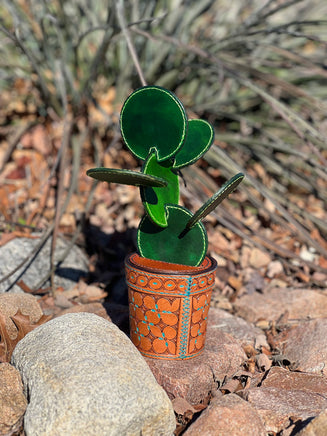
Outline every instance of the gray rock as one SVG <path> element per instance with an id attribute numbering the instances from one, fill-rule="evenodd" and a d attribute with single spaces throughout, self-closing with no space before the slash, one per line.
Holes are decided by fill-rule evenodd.
<path id="1" fill-rule="evenodd" d="M 86 435 L 90 436 L 123 435 L 172 435 L 175 428 L 175 419 L 172 405 L 163 389 L 158 385 L 143 358 L 125 335 L 113 324 L 93 314 L 85 313 L 75 313 L 61 316 L 35 329 L 19 342 L 13 353 L 12 362 L 21 373 L 25 389 L 29 396 L 29 403 L 24 419 L 26 436 L 77 436 Z"/>
<path id="2" fill-rule="evenodd" d="M 21 288 L 14 283 L 17 278 L 24 281 L 28 286 L 32 288 L 37 285 L 42 278 L 50 269 L 50 255 L 51 239 L 50 237 L 41 250 L 33 260 L 32 259 L 8 279 L 0 284 L 0 294 L 9 290 L 13 292 L 22 292 Z M 57 269 L 55 277 L 55 287 L 61 286 L 65 289 L 69 288 L 78 281 L 81 276 L 86 275 L 88 268 L 88 262 L 86 256 L 77 246 L 73 246 L 65 260 L 61 263 Z M 29 257 L 33 250 L 39 243 L 40 239 L 22 238 L 15 238 L 0 248 L 0 256 L 1 260 L 0 267 L 0 278 L 2 278 L 12 271 L 17 266 L 27 257 Z M 67 248 L 69 243 L 59 237 L 56 244 L 55 259 L 56 263 L 61 257 Z M 49 281 L 44 284 L 49 287 Z"/>

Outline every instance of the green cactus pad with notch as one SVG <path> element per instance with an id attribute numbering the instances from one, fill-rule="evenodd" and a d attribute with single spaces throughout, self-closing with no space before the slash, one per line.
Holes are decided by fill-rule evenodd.
<path id="1" fill-rule="evenodd" d="M 164 179 L 148 174 L 144 174 L 140 172 L 133 171 L 120 169 L 115 169 L 98 167 L 98 168 L 89 169 L 86 173 L 89 176 L 97 180 L 101 181 L 105 181 L 109 183 L 116 183 L 132 185 L 139 186 L 162 187 L 166 187 L 167 183 Z"/>
<path id="2" fill-rule="evenodd" d="M 184 142 L 187 131 L 187 119 L 183 105 L 174 94 L 165 89 L 155 86 L 147 86 L 137 90 L 130 95 L 126 100 L 121 111 L 120 124 L 122 136 L 128 148 L 140 159 L 145 160 L 151 149 L 155 149 L 157 153 L 157 158 L 159 162 L 166 160 L 175 154 Z"/>
<path id="3" fill-rule="evenodd" d="M 200 265 L 206 254 L 208 244 L 206 231 L 200 221 L 189 230 L 185 230 L 186 225 L 192 215 L 190 211 L 180 206 L 174 205 L 166 205 L 168 227 L 164 228 L 157 227 L 146 215 L 142 220 L 139 226 L 137 236 L 137 244 L 140 255 L 146 258 L 185 265 L 196 266 Z"/>
<path id="4" fill-rule="evenodd" d="M 198 119 L 193 119 L 188 121 L 188 128 L 187 135 L 182 147 L 180 148 L 175 156 L 175 159 L 173 167 L 176 168 L 182 168 L 195 162 L 208 150 L 212 143 L 214 139 L 214 132 L 212 127 L 209 123 L 204 120 Z"/>
<path id="5" fill-rule="evenodd" d="M 141 196 L 145 210 L 149 217 L 153 222 L 155 224 L 161 227 L 167 227 L 168 223 L 167 224 L 165 205 L 168 203 L 178 203 L 179 197 L 179 184 L 178 175 L 172 171 L 171 165 L 166 161 L 160 164 L 157 160 L 156 153 L 152 152 L 144 164 L 142 171 L 145 174 L 150 174 L 166 181 L 167 185 L 164 189 L 153 187 L 145 187 L 141 188 Z"/>
<path id="6" fill-rule="evenodd" d="M 234 176 L 230 179 L 200 208 L 186 224 L 186 228 L 189 229 L 193 228 L 201 220 L 217 207 L 230 193 L 234 191 L 244 178 L 244 174 L 240 173 Z"/>

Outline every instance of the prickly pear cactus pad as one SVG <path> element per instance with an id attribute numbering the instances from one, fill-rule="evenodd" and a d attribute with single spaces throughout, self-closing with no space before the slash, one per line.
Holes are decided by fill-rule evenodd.
<path id="1" fill-rule="evenodd" d="M 167 182 L 163 179 L 152 175 L 142 174 L 143 173 L 127 170 L 105 168 L 99 167 L 87 171 L 87 175 L 97 180 L 116 183 L 140 186 L 163 187 L 167 186 Z"/>
<path id="2" fill-rule="evenodd" d="M 181 168 L 192 164 L 198 160 L 209 148 L 212 144 L 214 137 L 214 132 L 212 127 L 209 123 L 204 120 L 198 119 L 193 119 L 188 121 L 188 130 L 186 138 L 182 147 L 178 151 L 176 155 L 173 167 L 176 168 Z"/>
<path id="3" fill-rule="evenodd" d="M 169 203 L 176 204 L 179 200 L 179 182 L 177 173 L 173 169 L 170 161 L 166 161 L 160 164 L 157 160 L 156 153 L 154 152 L 149 156 L 142 169 L 143 173 L 147 175 L 155 174 L 157 177 L 166 181 L 167 187 L 164 189 L 153 187 L 141 187 L 141 196 L 145 210 L 149 218 L 157 225 L 161 227 L 165 227 L 168 225 L 166 215 L 165 205 Z"/>
<path id="4" fill-rule="evenodd" d="M 151 149 L 156 149 L 158 162 L 165 160 L 174 155 L 184 142 L 187 130 L 187 119 L 183 106 L 174 94 L 162 88 L 153 86 L 147 86 L 137 90 L 129 96 L 125 102 L 121 112 L 120 123 L 123 138 L 128 148 L 140 159 L 145 160 Z"/>
<path id="5" fill-rule="evenodd" d="M 208 244 L 206 231 L 201 221 L 225 199 L 238 185 L 245 176 L 240 173 L 230 179 L 201 207 L 194 213 L 178 205 L 179 197 L 179 183 L 178 176 L 181 169 L 196 162 L 210 147 L 214 138 L 213 128 L 206 120 L 193 119 L 188 121 L 183 105 L 175 95 L 166 89 L 156 86 L 145 86 L 132 93 L 126 100 L 121 111 L 120 124 L 122 136 L 129 150 L 137 157 L 145 161 L 140 172 L 127 170 L 106 168 L 94 168 L 87 171 L 87 175 L 101 181 L 112 182 L 139 186 L 145 214 L 138 228 L 137 244 L 140 255 L 150 259 L 193 266 L 200 265 L 206 254 Z"/>
<path id="6" fill-rule="evenodd" d="M 156 260 L 187 265 L 196 266 L 200 265 L 206 255 L 208 242 L 206 231 L 200 221 L 189 230 L 186 229 L 186 225 L 192 215 L 190 211 L 180 206 L 174 205 L 166 205 L 167 220 L 168 224 L 164 229 L 156 226 L 146 215 L 142 220 L 138 229 L 137 240 L 138 246 L 141 256 Z"/>

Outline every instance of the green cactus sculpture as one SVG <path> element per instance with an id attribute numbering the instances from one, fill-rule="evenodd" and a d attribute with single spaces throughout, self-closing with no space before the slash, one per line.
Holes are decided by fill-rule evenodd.
<path id="1" fill-rule="evenodd" d="M 204 120 L 188 120 L 183 105 L 174 94 L 163 88 L 155 86 L 145 86 L 135 91 L 126 99 L 121 112 L 120 125 L 123 138 L 128 148 L 135 156 L 144 161 L 141 172 L 104 168 L 96 168 L 86 171 L 88 175 L 98 180 L 139 186 L 142 200 L 146 212 L 139 226 L 137 234 L 137 244 L 140 255 L 154 260 L 194 266 L 200 265 L 206 254 L 208 244 L 206 231 L 201 220 L 219 205 L 238 185 L 245 176 L 240 172 L 228 181 L 194 214 L 185 208 L 178 205 L 179 197 L 179 186 L 178 173 L 180 169 L 197 161 L 211 146 L 214 136 L 213 128 Z"/>

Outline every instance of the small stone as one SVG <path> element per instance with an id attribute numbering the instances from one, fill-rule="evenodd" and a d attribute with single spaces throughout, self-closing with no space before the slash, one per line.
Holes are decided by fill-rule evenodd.
<path id="1" fill-rule="evenodd" d="M 285 271 L 284 270 L 282 263 L 280 261 L 276 260 L 269 263 L 267 271 L 267 277 L 272 278 L 281 274 Z"/>
<path id="2" fill-rule="evenodd" d="M 327 309 L 327 296 L 315 291 L 308 289 L 299 289 L 275 288 L 264 294 L 254 293 L 250 295 L 244 295 L 235 301 L 234 306 L 237 315 L 245 319 L 250 322 L 255 323 L 260 320 L 277 321 L 287 310 L 289 313 L 289 319 L 297 319 L 320 318 L 326 317 Z"/>
<path id="3" fill-rule="evenodd" d="M 271 258 L 269 254 L 255 247 L 255 248 L 252 249 L 249 262 L 252 267 L 257 269 L 260 268 L 265 267 L 271 262 Z"/>
<path id="4" fill-rule="evenodd" d="M 283 333 L 283 338 L 282 353 L 292 362 L 294 362 L 294 369 L 300 371 L 327 375 L 327 318 L 305 321 Z M 325 309 L 325 315 L 326 313 L 326 306 Z"/>
<path id="5" fill-rule="evenodd" d="M 27 401 L 23 393 L 23 386 L 19 372 L 12 366 L 8 363 L 1 363 L 0 366 L 0 435 L 10 435 L 16 433 L 21 429 L 23 422 L 23 418 L 27 405 Z"/>
<path id="6" fill-rule="evenodd" d="M 235 339 L 221 329 L 216 327 L 210 316 L 207 329 L 206 342 L 204 350 L 200 355 L 192 359 L 176 361 L 166 361 L 150 358 L 146 358 L 147 363 L 155 376 L 158 382 L 165 390 L 171 399 L 179 397 L 183 398 L 193 405 L 204 402 L 210 393 L 217 390 L 217 382 L 222 382 L 224 378 L 233 375 L 240 367 L 242 363 L 246 360 L 246 356 L 241 346 L 240 341 Z M 209 312 L 219 310 L 211 308 Z"/>
<path id="7" fill-rule="evenodd" d="M 248 390 L 245 396 L 252 406 L 257 410 L 263 421 L 267 432 L 276 433 L 280 432 L 284 429 L 289 426 L 291 417 L 295 417 L 302 420 L 305 420 L 317 415 L 327 407 L 327 399 L 320 394 L 299 390 L 290 390 L 271 387 L 261 387 L 259 388 L 252 388 Z"/>
<path id="8" fill-rule="evenodd" d="M 29 394 L 30 400 L 24 418 L 24 427 L 26 436 L 89 435 L 87 436 L 137 434 L 171 436 L 175 428 L 175 418 L 172 405 L 163 389 L 158 385 L 143 358 L 127 337 L 115 325 L 96 315 L 87 313 L 76 313 L 63 315 L 48 322 L 29 333 L 17 344 L 12 357 L 12 362 L 22 375 L 25 389 Z"/>
<path id="9" fill-rule="evenodd" d="M 184 434 L 186 436 L 197 436 L 201 435 L 205 436 L 224 435 L 242 436 L 246 435 L 257 436 L 266 436 L 265 428 L 261 419 L 254 407 L 235 394 L 229 394 L 221 397 L 217 397 L 213 399 L 208 407 L 203 411 L 198 419 L 188 428 Z"/>

